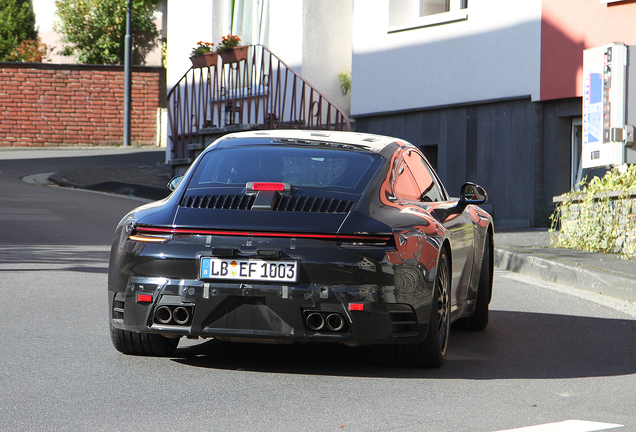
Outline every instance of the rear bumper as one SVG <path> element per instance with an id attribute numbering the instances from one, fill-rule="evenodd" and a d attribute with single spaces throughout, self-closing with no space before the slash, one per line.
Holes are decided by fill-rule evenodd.
<path id="1" fill-rule="evenodd" d="M 208 283 L 196 280 L 138 277 L 131 277 L 123 291 L 108 291 L 112 326 L 127 331 L 191 337 L 214 337 L 228 339 L 280 343 L 303 342 L 327 342 L 361 344 L 414 343 L 421 341 L 426 333 L 431 306 L 419 303 L 418 314 L 410 304 L 396 302 L 395 288 L 375 285 L 341 286 L 311 284 L 291 285 L 231 283 Z"/>

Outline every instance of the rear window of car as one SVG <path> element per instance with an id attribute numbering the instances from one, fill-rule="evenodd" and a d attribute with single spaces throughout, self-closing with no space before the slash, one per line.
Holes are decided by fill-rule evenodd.
<path id="1" fill-rule="evenodd" d="M 216 149 L 207 153 L 198 165 L 187 189 L 237 185 L 243 187 L 249 182 L 289 182 L 295 187 L 331 188 L 360 193 L 382 162 L 381 157 L 375 154 L 346 150 L 268 145 L 270 146 L 241 146 Z"/>

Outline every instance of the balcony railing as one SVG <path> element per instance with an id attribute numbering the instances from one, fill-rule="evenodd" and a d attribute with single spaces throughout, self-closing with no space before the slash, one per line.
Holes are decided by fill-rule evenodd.
<path id="1" fill-rule="evenodd" d="M 253 45 L 248 47 L 245 58 L 232 62 L 223 62 L 219 56 L 215 64 L 200 68 L 191 68 L 168 93 L 168 116 L 170 131 L 172 159 L 192 160 L 196 154 L 195 149 L 205 135 L 212 136 L 242 129 L 293 129 L 352 130 L 346 114 L 332 103 L 328 99 L 263 45 Z"/>

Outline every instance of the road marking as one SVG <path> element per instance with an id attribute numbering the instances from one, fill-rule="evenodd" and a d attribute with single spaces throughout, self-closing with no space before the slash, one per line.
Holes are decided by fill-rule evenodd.
<path id="1" fill-rule="evenodd" d="M 623 425 L 615 424 L 594 422 L 574 420 L 568 420 L 560 422 L 513 429 L 498 431 L 496 432 L 517 432 L 521 431 L 530 432 L 590 432 L 623 427 Z"/>

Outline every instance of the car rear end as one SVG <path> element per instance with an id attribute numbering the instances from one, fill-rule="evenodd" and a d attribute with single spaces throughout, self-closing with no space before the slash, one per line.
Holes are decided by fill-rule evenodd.
<path id="1" fill-rule="evenodd" d="M 375 178 L 385 165 L 384 159 L 376 153 L 333 144 L 317 143 L 279 142 L 274 145 L 251 145 L 247 143 L 226 148 L 216 148 L 205 154 L 172 199 L 179 201 L 169 218 L 130 218 L 127 226 L 120 229 L 117 258 L 121 272 L 112 275 L 111 294 L 112 325 L 117 329 L 174 336 L 213 337 L 226 340 L 289 343 L 296 341 L 367 343 L 414 342 L 422 339 L 426 317 L 418 319 L 413 305 L 423 300 L 404 297 L 405 292 L 432 285 L 417 268 L 396 267 L 389 258 L 397 249 L 391 227 L 377 221 L 370 214 L 375 201 L 368 196 Z"/>

